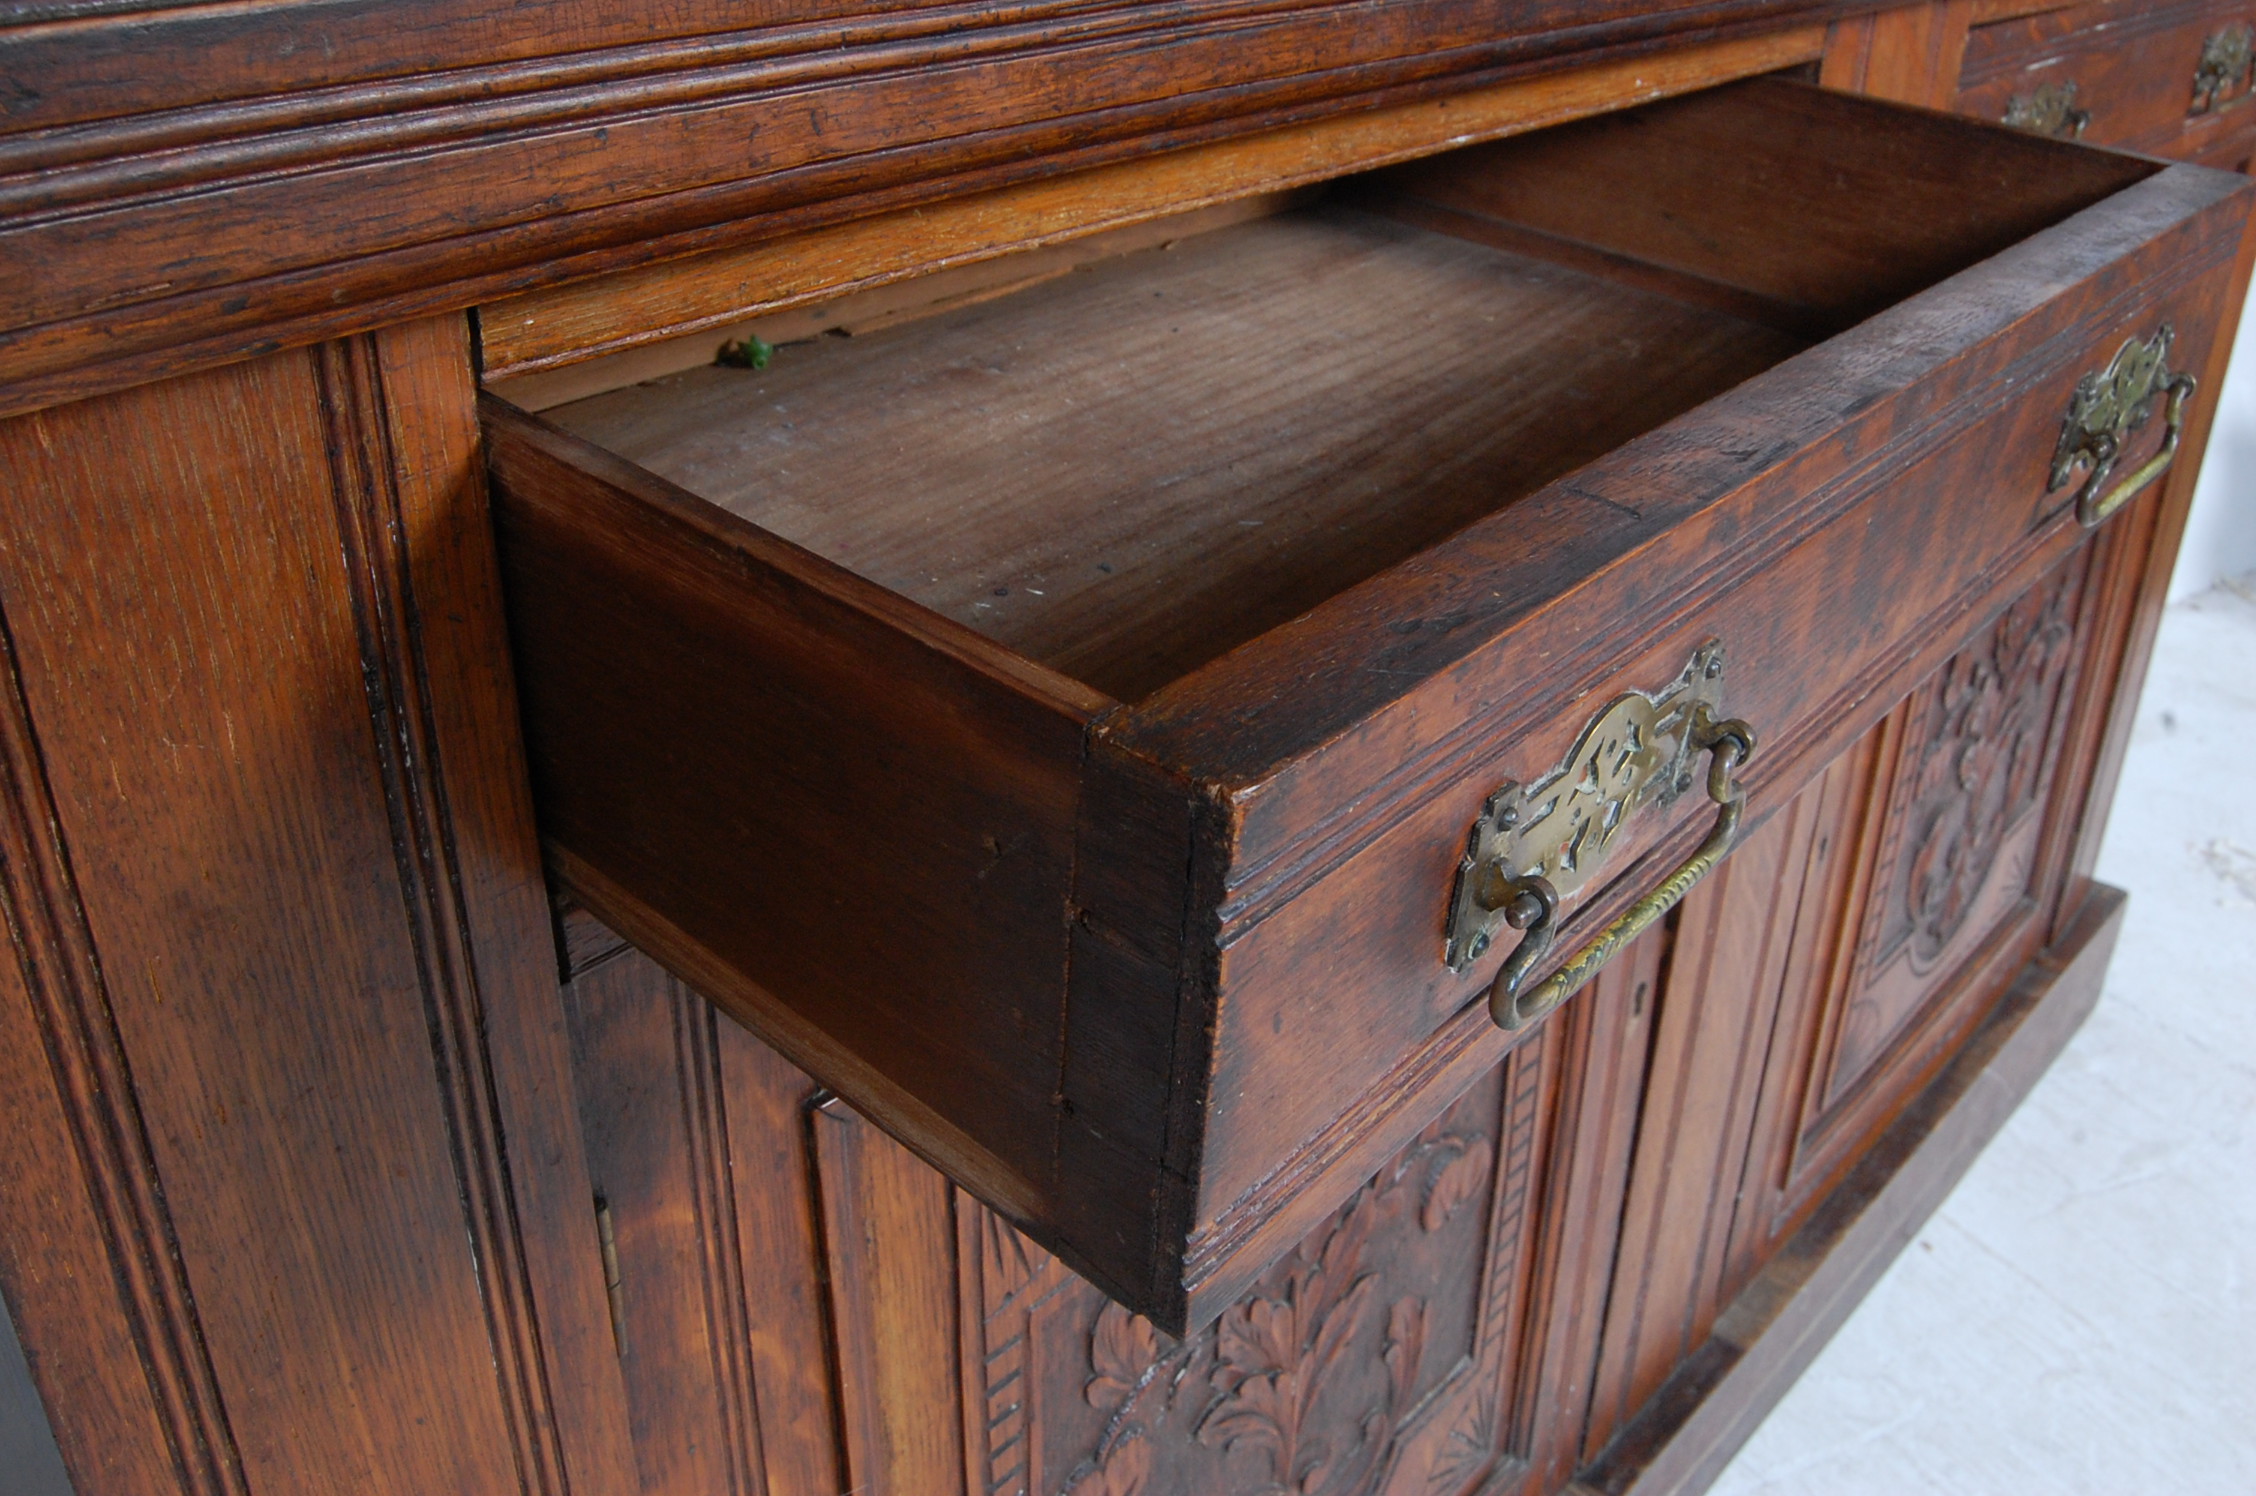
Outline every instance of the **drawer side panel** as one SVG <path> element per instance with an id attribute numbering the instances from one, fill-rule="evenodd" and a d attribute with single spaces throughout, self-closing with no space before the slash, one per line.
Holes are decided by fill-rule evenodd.
<path id="1" fill-rule="evenodd" d="M 497 402 L 486 404 L 489 456 L 532 772 L 550 858 L 579 897 L 800 1061 L 1020 1219 L 1038 1210 L 1052 1142 L 1052 1095 L 1066 954 L 1065 902 L 1085 719 L 1075 703 L 1054 701 L 860 603 L 848 579 L 719 514 L 702 519 L 677 490 Z"/>

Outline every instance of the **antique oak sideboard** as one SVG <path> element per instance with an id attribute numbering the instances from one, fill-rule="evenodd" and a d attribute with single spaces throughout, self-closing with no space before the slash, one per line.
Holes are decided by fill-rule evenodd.
<path id="1" fill-rule="evenodd" d="M 2256 2 L 2013 0 L 1211 0 L 782 6 L 13 0 L 0 30 L 0 875 L 14 957 L 0 986 L 0 1291 L 74 1490 L 92 1493 L 450 1492 L 1166 1496 L 1692 1492 L 1712 1478 L 2044 1070 L 2095 1001 L 2126 899 L 2089 876 L 2255 250 Z"/>

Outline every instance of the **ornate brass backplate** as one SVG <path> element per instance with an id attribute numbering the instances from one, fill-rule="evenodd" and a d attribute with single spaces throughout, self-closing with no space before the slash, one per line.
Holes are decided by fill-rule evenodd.
<path id="1" fill-rule="evenodd" d="M 2074 392 L 2052 462 L 2046 491 L 2055 492 L 2070 483 L 2079 468 L 2090 469 L 2077 500 L 2079 519 L 2088 526 L 2101 522 L 2168 469 L 2178 447 L 2185 405 L 2197 386 L 2193 376 L 2171 371 L 2168 360 L 2175 330 L 2165 323 L 2151 339 L 2126 341 L 2106 369 L 2084 375 Z M 2165 436 L 2158 453 L 2111 490 L 2105 486 L 2120 458 L 2126 438 L 2149 420 L 2156 397 L 2167 395 Z"/>
<path id="2" fill-rule="evenodd" d="M 2003 117 L 2005 125 L 2042 135 L 2067 138 L 2080 138 L 2091 122 L 2090 112 L 2076 106 L 2080 88 L 2074 80 L 2044 85 L 2030 92 L 2013 96 Z"/>
<path id="3" fill-rule="evenodd" d="M 1508 890 L 1530 878 L 1544 879 L 1560 899 L 1582 888 L 1603 864 L 1622 827 L 1647 804 L 1667 805 L 1694 786 L 1695 722 L 1719 715 L 1724 658 L 1721 643 L 1711 642 L 1697 651 L 1678 678 L 1654 696 L 1632 691 L 1617 698 L 1589 723 L 1559 767 L 1533 784 L 1506 783 L 1489 797 L 1469 836 L 1450 901 L 1445 958 L 1451 970 L 1462 971 L 1486 953 L 1504 924 L 1525 929 L 1537 911 L 1516 909 Z"/>
<path id="4" fill-rule="evenodd" d="M 2247 91 L 2256 68 L 2256 26 L 2240 23 L 2223 29 L 2206 37 L 2197 67 L 2189 114 L 2207 113 Z"/>

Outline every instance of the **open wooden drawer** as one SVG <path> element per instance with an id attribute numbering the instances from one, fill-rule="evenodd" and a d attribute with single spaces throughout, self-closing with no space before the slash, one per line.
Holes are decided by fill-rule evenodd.
<path id="1" fill-rule="evenodd" d="M 766 370 L 705 369 L 532 415 L 488 401 L 491 468 L 536 796 L 555 868 L 579 898 L 1118 1298 L 1173 1331 L 1214 1314 L 1505 1050 L 1489 989 L 1517 938 L 1465 891 L 1527 882 L 1474 865 L 1475 822 L 1507 805 L 1591 816 L 1542 863 L 1560 896 L 1523 996 L 1717 836 L 1733 783 L 1752 823 L 1870 725 L 1965 632 L 2081 541 L 2103 496 L 2135 497 L 2206 395 L 2176 373 L 2203 367 L 2252 197 L 2240 182 L 1766 79 L 1343 181 L 1318 200 L 872 335 L 785 346 Z M 1751 762 L 1698 722 L 1742 718 L 1760 741 Z"/>

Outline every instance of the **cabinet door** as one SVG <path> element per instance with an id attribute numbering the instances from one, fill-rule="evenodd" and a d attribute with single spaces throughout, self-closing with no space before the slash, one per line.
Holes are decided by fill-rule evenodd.
<path id="1" fill-rule="evenodd" d="M 2096 576 L 2115 549 L 2102 543 L 2077 550 L 1992 618 L 1980 621 L 1958 649 L 1753 835 L 1682 907 L 1659 1003 L 1583 1452 L 1593 1461 L 1699 1352 L 1722 1314 L 1877 1135 L 1926 1084 L 2038 953 L 2067 873 L 2065 846 L 2080 809 L 2079 776 L 2062 773 L 2091 645 L 2106 637 Z"/>
<path id="2" fill-rule="evenodd" d="M 1975 632 L 1951 658 L 1904 699 L 1857 752 L 1870 785 L 1854 818 L 1834 835 L 1855 840 L 1842 919 L 1812 931 L 1814 976 L 1780 1011 L 1739 1230 L 1741 1257 L 1755 1262 L 1802 1219 L 1909 1097 L 1924 1084 L 2043 945 L 2065 879 L 2064 844 L 2081 808 L 2067 751 L 2095 641 L 2104 563 L 2115 548 L 2101 545 L 2077 551 Z"/>
<path id="3" fill-rule="evenodd" d="M 1638 1112 L 1635 1148 L 1582 1453 L 1591 1460 L 1703 1342 L 1720 1313 L 1759 1266 L 1759 1252 L 1737 1234 L 1741 1180 L 1763 1105 L 1766 1069 L 1781 1014 L 1822 982 L 1829 937 L 1843 922 L 1856 829 L 1872 784 L 1873 739 L 1851 748 L 1749 838 L 1684 904 L 1677 920 Z"/>
<path id="4" fill-rule="evenodd" d="M 582 968 L 566 989 L 597 1221 L 645 1491 L 1119 1496 L 1293 1490 L 1315 1496 L 1556 1490 L 1572 1471 L 1579 1418 L 1558 1416 L 1586 1396 L 1663 948 L 1650 940 L 1627 951 L 1592 989 L 1488 1072 L 1214 1322 L 1177 1341 L 1125 1311 L 645 958 L 575 919 Z"/>

